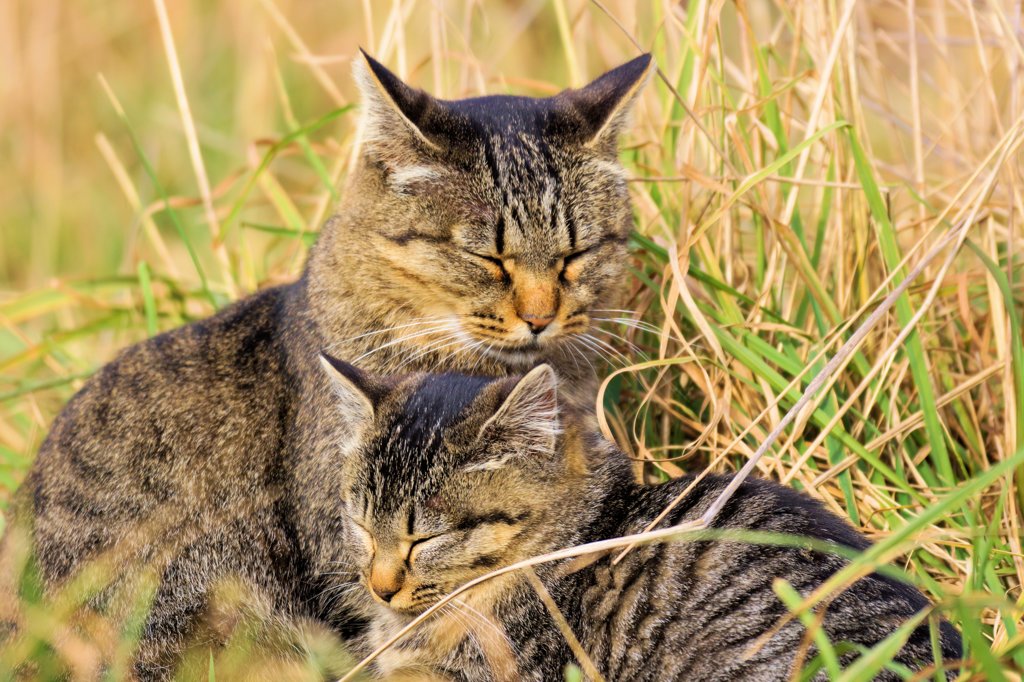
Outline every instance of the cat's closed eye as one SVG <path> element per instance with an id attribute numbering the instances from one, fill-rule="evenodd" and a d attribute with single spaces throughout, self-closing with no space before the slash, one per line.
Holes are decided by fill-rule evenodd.
<path id="1" fill-rule="evenodd" d="M 479 260 L 496 279 L 508 281 L 509 276 L 508 272 L 506 269 L 504 261 L 500 258 L 471 251 L 467 251 L 468 254 Z"/>
<path id="2" fill-rule="evenodd" d="M 372 555 L 376 549 L 376 543 L 371 533 L 358 522 L 350 518 L 347 525 L 353 534 L 360 542 L 365 552 Z"/>
<path id="3" fill-rule="evenodd" d="M 561 259 L 561 266 L 559 272 L 559 277 L 562 282 L 572 281 L 578 278 L 580 269 L 582 265 L 581 259 L 593 251 L 593 247 L 588 247 L 569 254 Z"/>
<path id="4" fill-rule="evenodd" d="M 417 539 L 413 541 L 410 545 L 409 553 L 406 560 L 411 564 L 415 562 L 419 554 L 423 551 L 435 548 L 441 545 L 445 541 L 449 539 L 450 533 L 447 532 L 443 533 L 439 533 Z"/>

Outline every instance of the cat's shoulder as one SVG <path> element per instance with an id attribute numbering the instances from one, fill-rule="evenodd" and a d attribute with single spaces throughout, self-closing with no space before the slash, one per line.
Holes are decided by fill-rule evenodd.
<path id="1" fill-rule="evenodd" d="M 49 450 L 102 448 L 109 444 L 136 438 L 141 428 L 147 432 L 158 427 L 164 430 L 186 417 L 197 429 L 200 422 L 239 407 L 239 414 L 247 411 L 242 399 L 257 403 L 261 397 L 278 391 L 274 383 L 282 381 L 284 357 L 281 316 L 288 287 L 277 287 L 256 293 L 230 305 L 210 317 L 164 332 L 121 350 L 116 357 L 92 375 L 58 415 L 40 451 L 40 464 L 45 464 Z"/>
<path id="2" fill-rule="evenodd" d="M 280 344 L 281 314 L 287 287 L 277 287 L 257 292 L 227 306 L 211 316 L 161 333 L 121 350 L 114 359 L 96 373 L 89 383 L 101 383 L 122 377 L 126 379 L 149 375 L 172 374 L 180 381 L 190 374 L 218 370 L 211 378 L 231 380 L 232 368 L 251 364 L 263 352 Z"/>

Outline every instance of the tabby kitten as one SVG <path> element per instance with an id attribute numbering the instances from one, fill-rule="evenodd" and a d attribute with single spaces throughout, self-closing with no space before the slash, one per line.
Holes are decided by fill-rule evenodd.
<path id="1" fill-rule="evenodd" d="M 580 430 L 571 410 L 558 414 L 556 377 L 549 367 L 540 366 L 521 379 L 488 380 L 457 375 L 416 375 L 388 385 L 337 360 L 324 364 L 336 383 L 336 456 L 321 461 L 320 505 L 316 515 L 322 544 L 314 560 L 319 569 L 347 562 L 351 574 L 334 580 L 358 580 L 363 589 L 349 589 L 349 608 L 359 609 L 372 623 L 361 644 L 365 655 L 450 591 L 495 568 L 562 547 L 639 532 L 693 481 L 688 477 L 660 485 L 638 485 L 607 457 L 588 457 L 588 449 L 614 447 Z M 536 572 L 599 672 L 608 680 L 788 680 L 806 632 L 797 620 L 790 621 L 754 652 L 750 647 L 788 612 L 772 591 L 773 579 L 783 578 L 805 596 L 846 563 L 839 555 L 803 548 L 705 540 L 640 546 L 614 566 L 615 553 L 600 556 L 587 566 L 545 564 Z M 517 573 L 475 586 L 376 660 L 373 671 L 382 678 L 556 680 L 574 657 L 534 589 Z M 762 479 L 745 482 L 715 520 L 714 527 L 790 534 L 862 550 L 870 545 L 862 535 L 811 498 Z M 827 602 L 822 626 L 832 642 L 870 648 L 930 603 L 916 588 L 876 573 L 863 578 Z M 961 657 L 961 635 L 944 621 L 939 628 L 941 651 L 932 652 L 927 624 L 918 627 L 895 660 L 913 671 L 931 664 L 939 654 L 948 661 Z M 703 480 L 664 520 L 669 525 L 700 517 L 727 484 L 729 477 L 717 476 Z M 901 675 L 885 670 L 878 679 L 897 680 Z M 855 651 L 841 656 L 844 666 L 859 655 Z"/>
<path id="2" fill-rule="evenodd" d="M 364 53 L 354 65 L 365 112 L 362 157 L 336 215 L 325 225 L 299 282 L 255 293 L 210 318 L 158 336 L 125 350 L 87 382 L 55 421 L 21 493 L 22 519 L 33 519 L 36 557 L 45 585 L 56 590 L 98 555 L 115 556 L 119 579 L 145 564 L 156 569 L 161 580 L 142 635 L 136 670 L 139 678 L 166 678 L 184 648 L 196 638 L 213 582 L 234 575 L 261 590 L 272 607 L 301 603 L 306 567 L 293 559 L 307 549 L 308 538 L 296 535 L 295 476 L 304 476 L 296 453 L 316 453 L 323 444 L 321 416 L 330 392 L 317 360 L 322 347 L 377 369 L 446 367 L 501 376 L 543 359 L 576 374 L 566 395 L 582 403 L 591 398 L 587 341 L 595 310 L 614 307 L 622 283 L 630 214 L 624 174 L 616 159 L 616 140 L 651 69 L 650 56 L 640 56 L 583 87 L 544 99 L 498 96 L 444 102 L 409 86 Z M 110 613 L 117 613 L 118 600 L 106 594 L 96 601 Z"/>

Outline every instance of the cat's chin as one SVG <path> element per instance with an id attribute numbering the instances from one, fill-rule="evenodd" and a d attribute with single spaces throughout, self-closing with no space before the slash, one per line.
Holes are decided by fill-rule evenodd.
<path id="1" fill-rule="evenodd" d="M 405 608 L 398 608 L 381 604 L 377 605 L 380 609 L 387 613 L 390 618 L 403 625 L 410 622 L 433 605 L 433 603 L 427 603 Z"/>
<path id="2" fill-rule="evenodd" d="M 534 344 L 530 344 L 515 348 L 511 348 L 495 346 L 480 346 L 483 353 L 493 359 L 497 360 L 514 369 L 521 370 L 526 370 L 535 366 L 541 357 L 542 348 Z"/>

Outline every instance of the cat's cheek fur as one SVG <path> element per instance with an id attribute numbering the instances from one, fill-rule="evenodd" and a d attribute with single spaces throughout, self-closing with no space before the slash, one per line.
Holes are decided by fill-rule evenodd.
<path id="1" fill-rule="evenodd" d="M 375 549 L 372 536 L 357 524 L 349 519 L 345 519 L 345 532 L 348 546 L 354 558 L 357 559 L 361 568 L 365 568 L 369 564 L 373 557 Z"/>

